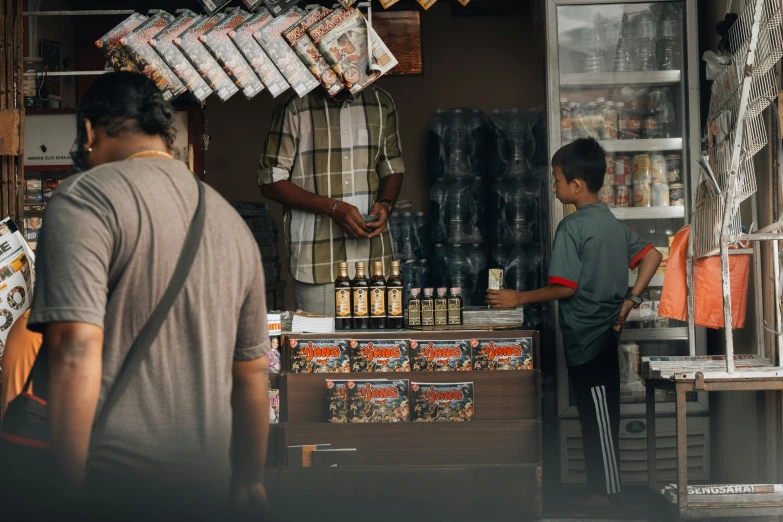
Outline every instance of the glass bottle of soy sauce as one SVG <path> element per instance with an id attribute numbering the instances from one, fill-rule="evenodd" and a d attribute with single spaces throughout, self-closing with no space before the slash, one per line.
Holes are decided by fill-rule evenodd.
<path id="1" fill-rule="evenodd" d="M 437 296 L 434 301 L 434 322 L 435 326 L 444 326 L 448 324 L 448 311 L 447 288 L 437 288 Z"/>
<path id="2" fill-rule="evenodd" d="M 342 262 L 338 264 L 339 271 L 339 275 L 335 282 L 335 330 L 349 330 L 352 326 L 352 315 L 351 282 L 348 273 L 348 263 Z"/>
<path id="3" fill-rule="evenodd" d="M 422 326 L 434 326 L 434 301 L 433 296 L 434 290 L 431 288 L 425 288 L 423 297 L 421 301 L 421 322 Z"/>
<path id="4" fill-rule="evenodd" d="M 366 264 L 363 262 L 356 262 L 355 266 L 356 270 L 356 274 L 354 279 L 351 284 L 353 300 L 353 329 L 369 329 L 369 283 L 365 271 Z"/>
<path id="5" fill-rule="evenodd" d="M 463 299 L 461 296 L 461 288 L 451 288 L 451 294 L 448 300 L 448 325 L 461 325 L 463 322 Z"/>
<path id="6" fill-rule="evenodd" d="M 386 325 L 386 282 L 383 273 L 383 262 L 377 261 L 373 263 L 373 271 L 370 282 L 370 329 L 384 329 Z"/>
<path id="7" fill-rule="evenodd" d="M 404 313 L 403 308 L 403 299 L 404 283 L 400 275 L 400 261 L 392 261 L 392 272 L 386 284 L 387 288 L 387 328 L 392 329 L 402 329 Z"/>
<path id="8" fill-rule="evenodd" d="M 421 309 L 420 288 L 413 288 L 410 293 L 410 297 L 408 303 L 408 327 L 416 327 L 421 326 Z"/>

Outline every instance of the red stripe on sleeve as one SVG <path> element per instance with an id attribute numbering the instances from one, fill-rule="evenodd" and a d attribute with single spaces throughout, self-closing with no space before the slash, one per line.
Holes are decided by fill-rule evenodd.
<path id="1" fill-rule="evenodd" d="M 557 277 L 550 277 L 548 280 L 550 284 L 555 284 L 564 286 L 573 289 L 577 289 L 578 283 L 563 278 Z"/>
<path id="2" fill-rule="evenodd" d="M 649 251 L 653 249 L 653 244 L 649 244 L 643 248 L 637 255 L 632 258 L 629 264 L 629 269 L 635 269 L 646 255 Z"/>

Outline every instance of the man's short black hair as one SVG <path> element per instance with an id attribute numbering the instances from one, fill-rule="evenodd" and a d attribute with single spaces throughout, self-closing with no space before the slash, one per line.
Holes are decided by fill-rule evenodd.
<path id="1" fill-rule="evenodd" d="M 598 193 L 604 184 L 606 168 L 606 152 L 594 138 L 581 138 L 560 148 L 554 155 L 552 159 L 552 167 L 559 167 L 568 183 L 578 178 L 585 182 L 591 193 Z"/>

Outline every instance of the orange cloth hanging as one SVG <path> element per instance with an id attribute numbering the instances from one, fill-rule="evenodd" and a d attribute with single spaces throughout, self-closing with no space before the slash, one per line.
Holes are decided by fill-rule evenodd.
<path id="1" fill-rule="evenodd" d="M 720 256 L 713 256 L 693 261 L 693 283 L 695 318 L 695 325 L 711 328 L 720 328 L 724 327 L 722 281 Z M 691 225 L 686 225 L 676 234 L 671 247 L 658 315 L 681 321 L 688 321 L 686 256 Z M 731 255 L 729 261 L 731 288 L 732 326 L 736 329 L 743 328 L 745 322 L 750 261 L 750 255 Z"/>

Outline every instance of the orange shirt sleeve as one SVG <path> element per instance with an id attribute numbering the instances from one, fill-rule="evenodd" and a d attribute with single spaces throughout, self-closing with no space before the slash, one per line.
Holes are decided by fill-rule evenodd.
<path id="1" fill-rule="evenodd" d="M 28 330 L 27 326 L 30 309 L 16 320 L 9 331 L 3 356 L 2 363 L 3 370 L 2 377 L 2 386 L 0 390 L 0 420 L 5 412 L 8 403 L 20 394 L 32 368 L 39 350 L 42 344 L 42 335 Z"/>

